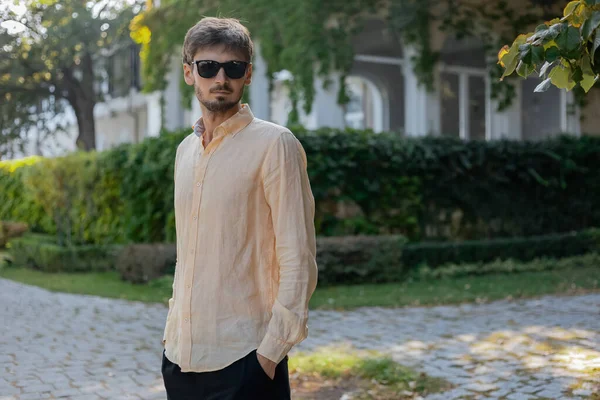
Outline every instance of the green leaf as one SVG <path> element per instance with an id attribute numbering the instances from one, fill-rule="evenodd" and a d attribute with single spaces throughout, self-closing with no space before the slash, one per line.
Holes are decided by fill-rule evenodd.
<path id="1" fill-rule="evenodd" d="M 598 76 L 590 75 L 584 75 L 583 79 L 580 83 L 581 87 L 583 88 L 586 93 L 592 88 L 598 79 Z"/>
<path id="2" fill-rule="evenodd" d="M 535 33 L 548 30 L 549 27 L 545 24 L 541 24 L 537 26 L 535 30 Z"/>
<path id="3" fill-rule="evenodd" d="M 543 65 L 541 69 L 540 70 L 539 76 L 541 77 L 545 75 L 548 69 L 548 68 L 554 63 L 546 61 Z"/>
<path id="4" fill-rule="evenodd" d="M 563 30 L 564 24 L 560 23 L 555 24 L 544 30 L 540 30 L 530 37 L 529 40 L 533 46 L 537 45 L 545 44 L 554 40 L 559 34 Z"/>
<path id="5" fill-rule="evenodd" d="M 580 6 L 581 2 L 582 1 L 576 0 L 578 1 L 572 1 L 567 4 L 564 9 L 563 14 L 564 17 L 567 17 L 573 13 L 578 6 Z"/>
<path id="6" fill-rule="evenodd" d="M 528 171 L 534 178 L 538 183 L 544 186 L 548 186 L 549 184 L 549 182 L 540 176 L 532 167 L 528 168 Z"/>
<path id="7" fill-rule="evenodd" d="M 545 22 L 545 24 L 551 27 L 552 25 L 560 23 L 560 18 L 557 17 L 549 21 Z"/>
<path id="8" fill-rule="evenodd" d="M 518 46 L 523 44 L 526 43 L 529 38 L 532 37 L 532 34 L 519 34 L 513 43 L 514 46 L 515 44 Z"/>
<path id="9" fill-rule="evenodd" d="M 598 48 L 599 46 L 600 48 L 600 34 L 597 30 L 595 37 L 592 48 L 591 57 L 592 63 L 594 62 L 595 58 L 595 53 Z"/>
<path id="10" fill-rule="evenodd" d="M 534 90 L 534 92 L 543 92 L 547 91 L 550 87 L 552 83 L 551 80 L 551 78 L 547 78 L 538 85 L 537 86 Z"/>
<path id="11" fill-rule="evenodd" d="M 560 32 L 556 39 L 557 44 L 562 53 L 568 53 L 578 48 L 580 44 L 580 33 L 578 29 L 570 25 L 567 29 Z"/>
<path id="12" fill-rule="evenodd" d="M 580 83 L 583 78 L 583 72 L 581 68 L 582 67 L 577 66 L 574 71 L 571 78 L 575 83 Z"/>
<path id="13" fill-rule="evenodd" d="M 549 76 L 553 85 L 561 89 L 567 89 L 569 90 L 573 88 L 575 84 L 570 79 L 571 69 L 569 64 L 565 65 L 559 64 L 554 67 L 550 73 Z"/>
<path id="14" fill-rule="evenodd" d="M 560 53 L 558 47 L 554 46 L 549 48 L 548 48 L 545 53 L 545 57 L 546 61 L 551 63 L 552 62 L 556 60 L 559 56 Z"/>
<path id="15" fill-rule="evenodd" d="M 520 45 L 519 48 L 519 57 L 522 62 L 528 65 L 532 63 L 532 48 L 530 44 L 526 43 L 527 44 Z"/>
<path id="16" fill-rule="evenodd" d="M 503 56 L 501 60 L 505 67 L 505 70 L 503 74 L 500 79 L 501 81 L 505 77 L 513 73 L 517 65 L 518 61 L 517 54 L 518 56 L 518 46 L 515 42 L 511 47 L 509 51 Z"/>
<path id="17" fill-rule="evenodd" d="M 600 0 L 583 0 L 586 4 L 592 6 L 596 5 L 600 5 Z"/>
<path id="18" fill-rule="evenodd" d="M 592 70 L 589 55 L 585 54 L 581 61 L 581 68 L 583 76 L 580 85 L 584 90 L 587 93 L 595 83 L 597 78 Z"/>
<path id="19" fill-rule="evenodd" d="M 592 34 L 600 25 L 600 11 L 594 11 L 590 17 L 584 22 L 581 29 L 581 33 L 584 40 L 588 40 Z"/>
<path id="20" fill-rule="evenodd" d="M 535 71 L 534 66 L 526 63 L 522 61 L 520 61 L 516 69 L 518 75 L 526 79 L 529 75 Z"/>
<path id="21" fill-rule="evenodd" d="M 545 49 L 541 46 L 533 46 L 531 51 L 533 64 L 538 65 L 542 64 L 545 60 Z"/>

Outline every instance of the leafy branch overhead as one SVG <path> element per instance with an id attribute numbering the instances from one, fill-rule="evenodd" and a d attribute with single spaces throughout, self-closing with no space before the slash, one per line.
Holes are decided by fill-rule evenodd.
<path id="1" fill-rule="evenodd" d="M 569 2 L 564 9 L 562 18 L 556 18 L 537 26 L 534 32 L 519 35 L 510 46 L 506 45 L 498 52 L 498 62 L 504 69 L 501 79 L 510 75 L 516 71 L 519 76 L 525 78 L 535 72 L 545 79 L 535 88 L 536 93 L 546 91 L 552 84 L 558 88 L 570 90 L 580 88 L 587 93 L 598 80 L 600 72 L 600 16 L 600 0 L 578 0 Z"/>
<path id="2" fill-rule="evenodd" d="M 310 112 L 315 94 L 315 80 L 320 75 L 327 84 L 332 72 L 337 73 L 340 80 L 339 103 L 344 104 L 348 98 L 343 84 L 345 76 L 352 72 L 356 40 L 360 41 L 363 29 L 369 20 L 376 19 L 404 49 L 411 46 L 414 50 L 409 57 L 418 82 L 431 91 L 435 86 L 435 68 L 440 59 L 441 53 L 436 38 L 440 32 L 442 36 L 458 38 L 476 37 L 490 62 L 489 69 L 492 76 L 492 97 L 497 100 L 499 109 L 508 107 L 514 95 L 514 88 L 509 81 L 498 81 L 503 69 L 494 62 L 498 47 L 540 20 L 546 20 L 561 10 L 555 5 L 559 0 L 529 0 L 516 4 L 503 0 L 458 1 L 454 0 L 347 0 L 343 1 L 303 0 L 208 0 L 200 2 L 189 0 L 162 0 L 159 7 L 147 7 L 147 11 L 135 17 L 130 26 L 132 38 L 142 46 L 141 56 L 144 69 L 145 91 L 163 89 L 166 85 L 165 77 L 188 29 L 204 16 L 213 15 L 239 18 L 251 31 L 267 64 L 267 75 L 272 78 L 277 71 L 288 70 L 293 78 L 288 82 L 293 109 L 289 122 L 297 122 L 296 106 L 301 104 L 306 112 Z M 189 104 L 194 92 L 183 85 L 184 103 Z"/>

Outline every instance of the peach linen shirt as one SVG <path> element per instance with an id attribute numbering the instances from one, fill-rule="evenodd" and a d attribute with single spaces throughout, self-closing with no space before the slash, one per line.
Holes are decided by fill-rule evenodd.
<path id="1" fill-rule="evenodd" d="M 178 145 L 175 163 L 175 210 L 177 257 L 173 286 L 163 339 L 166 357 L 184 372 L 204 372 L 222 369 L 256 349 L 258 353 L 278 364 L 293 347 L 308 336 L 308 303 L 317 285 L 316 241 L 314 223 L 314 200 L 306 170 L 307 164 L 306 153 L 297 138 L 286 128 L 255 118 L 248 105 L 244 104 L 239 112 L 216 128 L 211 142 L 204 148 L 202 141 L 204 126 L 201 118 L 194 126 L 194 131 Z"/>

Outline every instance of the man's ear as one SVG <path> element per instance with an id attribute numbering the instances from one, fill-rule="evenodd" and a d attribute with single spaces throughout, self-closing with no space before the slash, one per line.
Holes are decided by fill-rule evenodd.
<path id="1" fill-rule="evenodd" d="M 247 86 L 251 84 L 252 72 L 252 64 L 249 64 L 248 67 L 246 75 L 245 84 Z"/>
<path id="2" fill-rule="evenodd" d="M 192 65 L 188 64 L 183 64 L 184 79 L 187 85 L 193 86 L 195 82 L 193 68 L 193 63 Z"/>

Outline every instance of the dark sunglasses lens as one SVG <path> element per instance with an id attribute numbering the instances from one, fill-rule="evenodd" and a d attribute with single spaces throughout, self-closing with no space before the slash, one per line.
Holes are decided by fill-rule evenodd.
<path id="1" fill-rule="evenodd" d="M 232 79 L 238 79 L 243 77 L 246 71 L 246 68 L 247 64 L 242 62 L 228 62 L 224 64 L 224 68 L 226 75 Z"/>
<path id="2" fill-rule="evenodd" d="M 208 61 L 204 61 L 206 62 L 201 62 L 197 63 L 198 73 L 201 77 L 206 78 L 211 78 L 217 75 L 218 71 L 219 71 L 220 67 L 219 63 Z"/>

